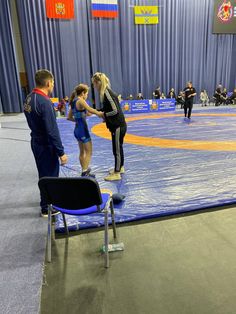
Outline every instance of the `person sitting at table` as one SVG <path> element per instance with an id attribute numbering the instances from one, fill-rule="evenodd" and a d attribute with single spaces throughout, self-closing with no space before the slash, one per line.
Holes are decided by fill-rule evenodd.
<path id="1" fill-rule="evenodd" d="M 180 91 L 176 99 L 178 105 L 179 103 L 181 105 L 181 109 L 185 108 L 184 107 L 185 101 L 185 93 L 182 91 Z"/>
<path id="2" fill-rule="evenodd" d="M 123 101 L 123 98 L 121 94 L 118 95 L 118 100 L 119 102 Z"/>
<path id="3" fill-rule="evenodd" d="M 139 100 L 143 100 L 144 98 L 141 92 L 139 92 L 136 99 Z"/>
<path id="4" fill-rule="evenodd" d="M 171 88 L 167 96 L 167 98 L 172 99 L 176 99 L 176 96 L 174 88 Z"/>
<path id="5" fill-rule="evenodd" d="M 157 87 L 153 93 L 154 98 L 156 99 L 160 99 L 161 95 L 161 92 L 160 87 Z"/>
<path id="6" fill-rule="evenodd" d="M 131 93 L 127 98 L 127 100 L 133 100 L 133 95 Z"/>
<path id="7" fill-rule="evenodd" d="M 160 99 L 166 99 L 166 97 L 164 93 L 161 93 L 161 95 Z"/>
<path id="8" fill-rule="evenodd" d="M 207 93 L 206 90 L 202 90 L 200 94 L 200 100 L 202 104 L 202 106 L 207 106 L 207 105 L 209 102 L 209 98 Z"/>

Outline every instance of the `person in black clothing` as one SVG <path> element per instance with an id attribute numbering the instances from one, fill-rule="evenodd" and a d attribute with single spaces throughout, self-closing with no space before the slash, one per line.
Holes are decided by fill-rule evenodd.
<path id="1" fill-rule="evenodd" d="M 185 95 L 183 91 L 180 91 L 179 94 L 176 99 L 178 105 L 179 103 L 181 105 L 181 109 L 185 108 L 184 107 L 185 101 Z"/>
<path id="2" fill-rule="evenodd" d="M 231 96 L 229 98 L 228 96 L 228 100 L 227 104 L 236 104 L 236 88 L 235 88 Z"/>
<path id="3" fill-rule="evenodd" d="M 168 99 L 176 99 L 176 96 L 174 88 L 171 88 L 167 96 Z"/>
<path id="4" fill-rule="evenodd" d="M 187 85 L 187 86 L 184 90 L 185 95 L 185 99 L 184 110 L 185 118 L 191 119 L 191 115 L 192 111 L 194 98 L 196 95 L 196 91 L 192 84 L 192 82 L 188 82 Z"/>
<path id="5" fill-rule="evenodd" d="M 227 90 L 228 89 L 224 88 L 221 94 L 221 101 L 223 105 L 226 105 L 228 100 L 227 91 Z"/>
<path id="6" fill-rule="evenodd" d="M 115 160 L 115 165 L 114 169 L 110 170 L 108 175 L 104 180 L 109 181 L 121 180 L 121 174 L 124 173 L 124 160 L 123 143 L 124 139 L 127 129 L 127 127 L 124 115 L 120 106 L 118 98 L 114 91 L 112 91 L 109 80 L 104 73 L 97 72 L 93 75 L 92 80 L 93 85 L 99 92 L 100 96 L 100 100 L 103 106 L 102 110 L 104 114 L 104 118 L 107 127 L 111 133 L 112 139 L 112 143 L 113 153 Z"/>
<path id="7" fill-rule="evenodd" d="M 142 94 L 143 93 L 138 93 L 136 99 L 139 100 L 143 100 L 144 98 Z"/>
<path id="8" fill-rule="evenodd" d="M 55 110 L 53 104 L 50 100 L 49 96 L 52 92 L 54 87 L 54 78 L 51 72 L 43 69 L 36 72 L 35 77 L 36 87 L 27 97 L 24 104 L 24 113 L 26 117 L 28 125 L 31 130 L 31 147 L 36 163 L 39 178 L 47 176 L 48 177 L 59 177 L 59 158 L 62 165 L 67 163 L 67 156 L 64 152 L 64 148 L 62 144 L 56 120 Z M 41 216 L 48 216 L 48 205 L 44 195 L 41 193 L 41 200 L 40 204 L 41 208 Z"/>
<path id="9" fill-rule="evenodd" d="M 160 99 L 161 97 L 161 92 L 160 87 L 157 87 L 155 91 L 153 93 L 154 98 L 156 99 Z"/>
<path id="10" fill-rule="evenodd" d="M 220 87 L 217 87 L 215 92 L 213 96 L 213 97 L 215 100 L 215 106 L 220 106 L 222 102 L 222 95 L 221 97 L 222 91 Z"/>

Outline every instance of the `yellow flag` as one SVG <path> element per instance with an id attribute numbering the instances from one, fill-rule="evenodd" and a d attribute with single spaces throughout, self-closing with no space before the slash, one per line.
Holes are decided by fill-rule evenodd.
<path id="1" fill-rule="evenodd" d="M 159 23 L 158 16 L 158 6 L 135 6 L 134 8 L 135 20 L 135 24 L 157 24 Z"/>

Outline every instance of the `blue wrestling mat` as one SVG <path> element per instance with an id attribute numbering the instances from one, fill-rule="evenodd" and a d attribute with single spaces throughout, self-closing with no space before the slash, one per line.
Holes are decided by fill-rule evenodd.
<path id="1" fill-rule="evenodd" d="M 164 216 L 236 203 L 236 110 L 232 108 L 219 108 L 208 110 L 194 110 L 191 122 L 184 120 L 182 111 L 169 114 L 128 116 L 128 133 L 125 140 L 129 143 L 124 144 L 125 156 L 125 166 L 126 172 L 123 176 L 123 181 L 107 182 L 102 179 L 108 174 L 108 169 L 113 167 L 114 163 L 110 140 L 91 133 L 93 142 L 93 148 L 92 167 L 101 188 L 109 189 L 114 193 L 120 193 L 126 196 L 125 202 L 115 209 L 117 223 Z M 62 176 L 77 176 L 81 173 L 78 157 L 79 152 L 77 143 L 73 135 L 74 124 L 61 118 L 58 122 L 66 152 L 69 156 L 69 169 L 63 168 Z M 103 215 L 96 214 L 82 217 L 67 216 L 69 230 L 98 227 L 103 225 Z M 56 223 L 56 232 L 64 232 L 62 217 L 58 215 Z M 88 122 L 90 129 L 101 121 L 96 117 L 89 117 Z M 98 135 L 100 126 L 93 128 Z"/>

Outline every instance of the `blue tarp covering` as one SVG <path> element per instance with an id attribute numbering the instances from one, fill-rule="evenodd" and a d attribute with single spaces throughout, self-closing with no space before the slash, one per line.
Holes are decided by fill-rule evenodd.
<path id="1" fill-rule="evenodd" d="M 218 108 L 214 110 L 195 110 L 191 122 L 184 121 L 181 111 L 156 118 L 151 113 L 149 118 L 128 122 L 128 133 L 140 136 L 146 137 L 147 144 L 151 144 L 153 139 L 157 138 L 180 141 L 187 140 L 190 144 L 209 141 L 209 147 L 203 146 L 203 149 L 178 149 L 169 147 L 147 146 L 131 144 L 125 144 L 125 166 L 126 172 L 123 176 L 122 181 L 106 182 L 102 179 L 107 175 L 108 169 L 113 167 L 113 159 L 111 141 L 92 134 L 93 144 L 93 150 L 92 167 L 101 188 L 109 189 L 114 193 L 120 193 L 126 195 L 125 202 L 120 206 L 115 208 L 117 222 L 124 222 L 153 217 L 164 216 L 201 209 L 235 203 L 236 199 L 236 109 Z M 59 125 L 66 152 L 69 156 L 69 167 L 73 170 L 64 169 L 61 175 L 72 176 L 77 176 L 81 173 L 78 158 L 79 151 L 77 143 L 73 136 L 73 124 L 61 118 Z M 95 227 L 103 225 L 103 215 L 97 214 L 76 218 L 78 217 L 66 216 L 70 230 Z M 63 220 L 59 214 L 55 225 L 58 232 L 63 231 Z M 90 128 L 101 121 L 95 117 L 89 117 L 88 122 Z M 216 142 L 216 150 L 213 149 Z"/>

